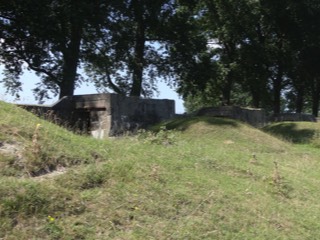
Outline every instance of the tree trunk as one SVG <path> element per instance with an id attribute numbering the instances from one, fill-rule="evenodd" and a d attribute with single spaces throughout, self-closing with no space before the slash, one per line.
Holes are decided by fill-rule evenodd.
<path id="1" fill-rule="evenodd" d="M 312 114 L 316 117 L 318 117 L 319 106 L 320 98 L 320 86 L 319 79 L 314 79 L 315 82 L 314 87 L 312 91 Z"/>
<path id="2" fill-rule="evenodd" d="M 252 104 L 254 108 L 258 108 L 260 107 L 261 97 L 259 91 L 255 90 L 251 90 Z"/>
<path id="3" fill-rule="evenodd" d="M 312 109 L 312 114 L 316 117 L 318 117 L 319 105 L 320 97 L 319 99 L 319 94 L 313 98 Z"/>
<path id="4" fill-rule="evenodd" d="M 231 103 L 231 99 L 230 101 L 231 95 L 231 86 L 227 85 L 222 89 L 222 105 L 230 105 Z"/>
<path id="5" fill-rule="evenodd" d="M 224 85 L 223 85 L 221 90 L 222 92 L 222 105 L 230 105 L 231 103 L 231 95 L 232 85 L 233 83 L 231 74 L 229 73 L 226 77 L 226 81 Z"/>
<path id="6" fill-rule="evenodd" d="M 60 88 L 60 94 L 59 98 L 66 96 L 73 96 L 76 82 L 78 64 L 79 62 L 82 33 L 82 25 L 78 19 L 71 19 L 71 25 L 70 42 L 66 47 L 63 52 L 63 60 L 64 58 L 62 77 L 62 81 L 59 86 Z"/>
<path id="7" fill-rule="evenodd" d="M 283 72 L 281 63 L 278 63 L 278 67 L 276 75 L 273 79 L 273 112 L 275 116 L 281 113 L 281 92 L 282 88 Z"/>
<path id="8" fill-rule="evenodd" d="M 296 106 L 296 113 L 302 113 L 304 104 L 304 86 L 301 86 L 296 89 L 297 91 Z"/>
<path id="9" fill-rule="evenodd" d="M 137 25 L 135 39 L 134 57 L 133 70 L 133 81 L 130 96 L 140 96 L 142 92 L 142 84 L 143 76 L 144 62 L 145 38 L 145 26 L 143 17 L 142 6 L 137 6 L 140 4 L 136 2 L 134 3 L 138 5 L 134 6 L 135 8 L 135 20 L 137 21 Z"/>

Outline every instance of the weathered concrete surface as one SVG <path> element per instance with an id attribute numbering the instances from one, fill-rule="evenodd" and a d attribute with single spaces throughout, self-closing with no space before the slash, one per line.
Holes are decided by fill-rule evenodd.
<path id="1" fill-rule="evenodd" d="M 196 112 L 196 115 L 201 116 L 202 116 L 225 117 L 243 121 L 255 127 L 262 127 L 266 125 L 267 123 L 266 115 L 264 109 L 243 108 L 235 106 L 221 106 L 219 107 L 213 107 L 203 108 Z"/>
<path id="2" fill-rule="evenodd" d="M 271 117 L 271 121 L 279 122 L 284 121 L 304 121 L 313 122 L 317 122 L 317 118 L 313 115 L 312 114 L 298 113 L 282 113 Z"/>
<path id="3" fill-rule="evenodd" d="M 120 95 L 112 94 L 110 102 L 111 102 L 111 108 L 110 115 L 112 116 L 110 132 L 110 135 L 116 135 L 121 134 L 127 131 L 135 131 L 136 129 L 143 128 L 149 125 L 165 120 L 172 118 L 175 114 L 175 104 L 173 100 L 169 100 L 143 99 L 136 97 L 125 97 Z"/>

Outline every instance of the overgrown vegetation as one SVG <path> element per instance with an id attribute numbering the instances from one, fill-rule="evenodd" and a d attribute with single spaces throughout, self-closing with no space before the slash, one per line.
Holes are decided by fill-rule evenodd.
<path id="1" fill-rule="evenodd" d="M 273 134 L 282 134 L 281 138 L 277 138 L 265 132 L 233 120 L 216 118 L 181 118 L 161 125 L 156 133 L 144 132 L 137 136 L 103 140 L 99 140 L 77 135 L 35 117 L 31 114 L 14 106 L 0 102 L 0 128 L 1 132 L 0 165 L 0 238 L 7 239 L 318 239 L 320 235 L 318 219 L 320 212 L 318 207 L 319 191 L 319 148 L 314 142 L 319 138 L 317 134 L 313 135 L 310 141 L 296 141 L 296 137 L 302 138 L 303 130 L 298 135 L 289 127 L 283 132 L 277 130 L 278 124 L 269 127 Z M 319 124 L 296 123 L 296 129 L 307 129 L 317 131 Z M 289 135 L 293 138 L 289 141 L 283 141 L 283 134 Z M 290 123 L 282 123 L 282 126 L 290 126 Z"/>

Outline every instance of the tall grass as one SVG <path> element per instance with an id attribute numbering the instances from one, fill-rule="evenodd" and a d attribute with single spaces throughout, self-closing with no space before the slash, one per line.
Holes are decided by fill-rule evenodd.
<path id="1" fill-rule="evenodd" d="M 1 142 L 20 146 L 13 155 L 0 153 L 1 174 L 0 179 L 0 238 L 9 239 L 318 239 L 320 234 L 318 217 L 320 213 L 318 201 L 320 195 L 318 191 L 319 181 L 319 150 L 311 142 L 297 145 L 294 141 L 284 141 L 269 134 L 232 120 L 209 118 L 187 118 L 175 120 L 158 127 L 158 132 L 143 132 L 136 136 L 99 141 L 88 137 L 75 135 L 61 128 L 37 118 L 22 110 L 6 104 L 1 103 L 0 114 L 4 114 L 3 109 L 9 113 L 0 121 L 1 131 Z M 36 177 L 38 169 L 44 169 L 43 176 L 53 173 L 59 164 L 66 168 L 64 173 L 48 178 Z M 23 152 L 30 151 L 19 159 L 19 148 Z M 51 169 L 45 170 L 48 165 Z"/>

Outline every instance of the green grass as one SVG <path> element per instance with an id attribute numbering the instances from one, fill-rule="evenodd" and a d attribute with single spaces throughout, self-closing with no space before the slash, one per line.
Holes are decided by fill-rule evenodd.
<path id="1" fill-rule="evenodd" d="M 270 239 L 320 239 L 320 228 L 318 218 L 320 214 L 319 201 L 320 195 L 318 188 L 320 181 L 319 166 L 318 123 L 297 123 L 294 128 L 288 123 L 272 125 L 262 131 L 236 121 L 220 118 L 180 118 L 156 127 L 158 131 L 154 133 L 144 131 L 137 136 L 103 140 L 96 140 L 89 137 L 72 134 L 64 129 L 37 118 L 21 109 L 5 103 L 0 103 L 0 141 L 7 146 L 16 146 L 17 150 L 13 153 L 0 153 L 0 238 L 9 239 Z M 59 166 L 66 168 L 65 172 L 51 177 L 37 176 L 51 171 L 59 170 Z M 311 137 L 310 131 L 314 131 Z"/>
<path id="2" fill-rule="evenodd" d="M 263 129 L 267 132 L 279 137 L 283 139 L 294 143 L 305 144 L 315 143 L 317 142 L 319 137 L 320 125 L 316 123 L 310 122 L 280 122 L 282 123 L 278 123 L 267 126 Z"/>

